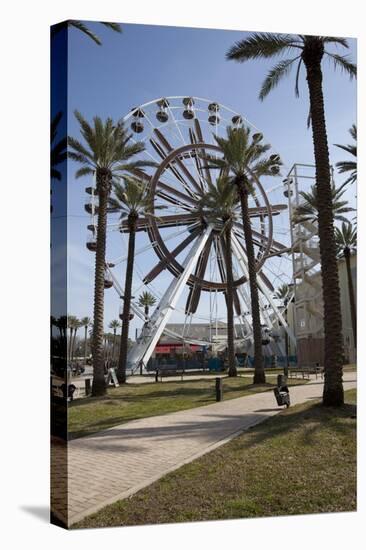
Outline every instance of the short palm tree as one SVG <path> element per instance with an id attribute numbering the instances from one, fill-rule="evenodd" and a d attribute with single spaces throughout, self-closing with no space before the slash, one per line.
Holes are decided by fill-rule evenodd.
<path id="1" fill-rule="evenodd" d="M 155 299 L 154 295 L 147 291 L 144 291 L 139 297 L 139 302 L 138 302 L 140 307 L 144 307 L 145 318 L 146 322 L 148 320 L 149 312 L 149 308 L 153 306 L 156 302 L 156 297 Z"/>
<path id="2" fill-rule="evenodd" d="M 317 189 L 316 185 L 312 185 L 310 192 L 300 191 L 300 194 L 304 200 L 296 209 L 293 215 L 293 220 L 295 223 L 307 221 L 314 223 L 318 221 L 319 210 L 318 208 Z M 354 208 L 347 206 L 348 202 L 341 199 L 346 190 L 344 187 L 345 183 L 338 188 L 337 189 L 333 183 L 332 188 L 332 205 L 333 219 L 347 223 L 350 221 L 343 215 L 354 211 Z"/>
<path id="3" fill-rule="evenodd" d="M 51 37 L 54 36 L 66 27 L 70 28 L 71 27 L 77 29 L 87 36 L 98 45 L 101 45 L 102 43 L 98 36 L 93 32 L 91 31 L 89 27 L 82 22 L 77 20 L 69 20 L 53 26 L 51 30 Z M 104 26 L 116 32 L 121 33 L 122 29 L 121 25 L 117 23 L 105 22 L 99 22 Z"/>
<path id="4" fill-rule="evenodd" d="M 112 361 L 114 361 L 115 351 L 115 346 L 117 330 L 119 329 L 121 325 L 119 321 L 120 320 L 112 320 L 109 325 L 109 328 L 113 330 L 113 335 L 112 354 Z"/>
<path id="5" fill-rule="evenodd" d="M 212 217 L 213 220 L 221 219 L 223 224 L 222 233 L 225 245 L 224 251 L 226 270 L 226 292 L 227 314 L 227 333 L 228 361 L 229 365 L 228 372 L 229 376 L 237 376 L 237 371 L 235 359 L 234 334 L 234 321 L 233 302 L 234 284 L 233 277 L 231 237 L 233 224 L 235 217 L 235 208 L 238 203 L 238 198 L 237 189 L 231 184 L 230 180 L 227 176 L 221 175 L 214 184 L 208 182 L 209 189 L 202 199 L 200 203 L 203 215 L 208 221 Z"/>
<path id="6" fill-rule="evenodd" d="M 265 383 L 265 376 L 262 353 L 262 336 L 257 282 L 256 275 L 256 265 L 253 240 L 248 201 L 250 195 L 254 193 L 254 185 L 259 178 L 265 175 L 270 176 L 279 175 L 281 162 L 279 155 L 275 154 L 269 156 L 265 155 L 270 150 L 270 145 L 261 143 L 263 138 L 261 134 L 252 134 L 248 127 L 233 128 L 227 127 L 227 138 L 214 136 L 217 143 L 223 152 L 223 158 L 216 158 L 210 157 L 209 162 L 210 166 L 218 167 L 228 175 L 230 183 L 236 187 L 241 205 L 243 227 L 247 254 L 253 328 L 254 346 L 254 384 L 260 384 Z"/>
<path id="7" fill-rule="evenodd" d="M 335 229 L 335 236 L 338 254 L 339 256 L 343 256 L 345 258 L 347 273 L 350 307 L 354 342 L 355 348 L 357 345 L 357 316 L 355 298 L 354 289 L 351 271 L 350 258 L 352 254 L 356 252 L 357 248 L 357 232 L 356 227 L 354 227 L 349 223 L 342 222 L 341 230 L 337 226 Z"/>
<path id="8" fill-rule="evenodd" d="M 327 406 L 341 406 L 344 402 L 342 378 L 343 354 L 342 327 L 339 283 L 333 214 L 330 206 L 332 202 L 332 194 L 327 133 L 324 108 L 322 62 L 325 57 L 334 63 L 334 69 L 339 68 L 351 78 L 356 77 L 356 66 L 347 57 L 328 50 L 332 46 L 350 47 L 345 38 L 337 37 L 260 33 L 255 33 L 235 44 L 227 53 L 227 59 L 243 62 L 260 59 L 278 57 L 289 52 L 294 53 L 292 57 L 279 61 L 269 72 L 263 83 L 259 96 L 262 101 L 278 84 L 283 77 L 287 76 L 296 63 L 295 94 L 299 96 L 299 77 L 301 66 L 305 65 L 310 104 L 308 123 L 312 125 L 313 142 L 316 171 L 316 182 L 318 197 L 320 253 L 323 284 L 325 346 L 325 379 L 323 395 L 323 404 Z"/>
<path id="9" fill-rule="evenodd" d="M 96 191 L 99 200 L 98 208 L 97 236 L 95 266 L 93 337 L 92 351 L 93 357 L 93 375 L 92 396 L 104 395 L 106 391 L 104 375 L 103 341 L 104 329 L 104 286 L 107 216 L 108 201 L 111 191 L 113 178 L 151 164 L 143 161 L 132 161 L 133 157 L 145 150 L 144 144 L 140 142 L 130 143 L 131 137 L 122 123 L 115 124 L 110 117 L 104 123 L 100 117 L 94 117 L 92 126 L 87 122 L 79 112 L 75 110 L 75 115 L 80 125 L 80 129 L 85 145 L 73 137 L 68 137 L 68 144 L 71 149 L 68 154 L 70 158 L 83 165 L 76 173 L 76 178 L 83 176 L 96 176 Z"/>
<path id="10" fill-rule="evenodd" d="M 87 339 L 88 335 L 87 332 L 91 322 L 91 320 L 89 317 L 85 317 L 81 319 L 80 322 L 81 327 L 84 327 L 84 362 L 86 365 L 87 357 Z"/>
<path id="11" fill-rule="evenodd" d="M 285 303 L 285 301 L 288 296 L 289 292 L 289 288 L 287 284 L 285 283 L 284 283 L 277 289 L 275 294 L 277 298 L 281 300 Z"/>
<path id="12" fill-rule="evenodd" d="M 148 194 L 148 191 L 143 182 L 137 177 L 124 175 L 123 177 L 124 185 L 115 182 L 113 188 L 113 195 L 109 200 L 109 207 L 111 212 L 119 212 L 121 220 L 126 219 L 129 233 L 128 253 L 125 280 L 124 299 L 122 318 L 122 327 L 118 365 L 117 376 L 119 383 L 126 383 L 126 368 L 128 345 L 128 339 L 130 315 L 131 296 L 133 276 L 136 229 L 138 220 L 141 215 L 148 216 L 151 209 L 151 200 Z"/>
<path id="13" fill-rule="evenodd" d="M 349 177 L 345 182 L 345 184 L 351 183 L 352 184 L 357 181 L 357 127 L 354 123 L 349 130 L 349 132 L 355 143 L 347 145 L 335 144 L 335 146 L 343 150 L 353 156 L 356 160 L 341 161 L 336 163 L 337 168 L 339 173 L 350 173 Z"/>

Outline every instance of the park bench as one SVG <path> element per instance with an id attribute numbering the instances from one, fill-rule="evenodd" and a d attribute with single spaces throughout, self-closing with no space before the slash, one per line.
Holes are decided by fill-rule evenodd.
<path id="1" fill-rule="evenodd" d="M 296 378 L 299 376 L 305 379 L 305 378 L 310 379 L 310 373 L 308 369 L 309 368 L 303 367 L 300 368 L 294 367 L 288 369 L 289 378 Z"/>
<path id="2" fill-rule="evenodd" d="M 289 376 L 290 378 L 295 377 L 296 379 L 298 375 L 302 376 L 303 380 L 305 378 L 310 379 L 310 374 L 315 374 L 317 380 L 318 375 L 320 375 L 322 379 L 324 376 L 324 367 L 322 367 L 318 365 L 308 365 L 310 366 L 296 367 L 289 368 Z"/>
<path id="3" fill-rule="evenodd" d="M 155 380 L 157 383 L 160 376 L 160 381 L 162 382 L 163 377 L 176 376 L 181 376 L 181 380 L 183 380 L 183 374 L 186 372 L 184 368 L 179 367 L 178 365 L 174 365 L 170 364 L 171 365 L 166 365 L 158 367 L 155 372 Z"/>

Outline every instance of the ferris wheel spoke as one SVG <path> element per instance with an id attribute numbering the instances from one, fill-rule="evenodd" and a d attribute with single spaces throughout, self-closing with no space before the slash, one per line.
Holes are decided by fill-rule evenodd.
<path id="1" fill-rule="evenodd" d="M 205 245 L 205 246 L 199 257 L 195 271 L 195 276 L 201 279 L 204 278 L 211 250 L 213 235 L 211 233 L 209 238 Z M 192 314 L 196 313 L 201 294 L 202 288 L 200 284 L 196 283 L 193 287 L 190 288 L 186 304 L 186 313 Z"/>
<path id="2" fill-rule="evenodd" d="M 249 215 L 251 217 L 264 217 L 268 215 L 268 211 L 266 206 L 256 206 L 258 207 L 253 207 L 248 209 Z M 276 205 L 271 205 L 271 212 L 272 216 L 275 215 L 279 215 L 282 211 L 287 209 L 287 206 L 283 204 L 274 204 Z"/>
<path id="3" fill-rule="evenodd" d="M 165 191 L 168 197 L 171 198 L 170 195 L 173 195 L 181 200 L 184 204 L 184 206 L 191 209 L 192 207 L 197 205 L 197 201 L 193 199 L 189 196 L 172 187 L 171 186 L 160 181 L 157 184 L 157 188 L 162 190 Z"/>
<path id="4" fill-rule="evenodd" d="M 204 189 L 205 178 L 204 176 L 201 161 L 197 153 L 195 153 L 193 158 L 195 163 L 197 173 L 198 173 L 201 190 L 203 193 Z M 191 143 L 194 144 L 198 142 L 198 141 L 192 129 L 190 127 L 189 129 L 189 135 Z"/>
<path id="5" fill-rule="evenodd" d="M 222 259 L 226 258 L 226 244 L 223 236 L 221 235 L 219 239 L 218 247 L 219 249 L 219 256 L 221 260 L 221 269 L 219 265 L 220 274 L 222 282 L 225 283 L 227 279 L 226 276 L 226 262 Z M 237 315 L 241 315 L 241 307 L 236 287 L 233 290 L 233 302 L 235 310 Z M 225 299 L 227 303 L 227 294 L 225 291 Z"/>
<path id="6" fill-rule="evenodd" d="M 189 214 L 179 214 L 164 216 L 160 216 L 155 218 L 155 222 L 159 228 L 164 228 L 175 227 L 181 225 L 188 225 L 195 222 L 199 219 L 198 214 L 193 212 Z M 151 217 L 142 218 L 138 218 L 136 225 L 136 231 L 142 231 L 146 229 L 151 226 Z M 120 232 L 123 233 L 129 232 L 128 220 L 124 220 L 120 225 Z"/>
<path id="7" fill-rule="evenodd" d="M 178 256 L 197 236 L 201 233 L 202 229 L 201 227 L 196 227 L 175 249 L 171 252 L 171 256 L 174 258 Z M 163 270 L 167 268 L 167 262 L 165 259 L 159 261 L 148 274 L 144 277 L 143 282 L 146 284 L 148 284 L 154 280 Z"/>
<path id="8" fill-rule="evenodd" d="M 189 181 L 194 189 L 200 194 L 202 194 L 202 190 L 200 186 L 180 158 L 176 157 L 174 161 L 184 175 Z M 162 158 L 164 159 L 167 155 L 173 151 L 173 147 L 171 145 L 162 133 L 156 128 L 154 132 L 161 144 L 162 144 L 166 151 L 163 151 L 161 147 L 159 147 L 160 153 L 164 155 Z M 183 177 L 176 167 L 172 167 L 179 175 L 179 181 L 185 181 Z M 154 140 L 149 140 L 155 143 L 155 146 L 158 145 Z"/>
<path id="9" fill-rule="evenodd" d="M 190 196 L 159 180 L 157 183 L 157 187 L 158 187 L 167 193 L 160 193 L 158 190 L 157 195 L 174 204 L 183 208 L 191 210 L 191 206 L 196 206 L 196 200 L 192 198 L 192 195 Z M 141 170 L 138 169 L 133 172 L 143 180 L 148 183 L 149 183 L 152 177 Z M 174 198 L 169 195 L 173 195 L 182 200 L 179 202 L 177 201 L 173 202 Z"/>
<path id="10" fill-rule="evenodd" d="M 193 197 L 195 196 L 186 180 L 185 180 L 181 174 L 174 165 L 170 163 L 167 168 L 168 168 L 177 180 L 179 181 L 190 196 Z M 155 150 L 162 160 L 164 160 L 165 159 L 167 155 L 161 147 L 155 140 L 151 139 L 150 138 L 150 142 Z"/>
<path id="11" fill-rule="evenodd" d="M 195 117 L 194 123 L 196 134 L 199 142 L 203 143 L 205 141 L 204 140 L 201 127 L 199 120 Z M 207 182 L 212 185 L 212 179 L 210 170 L 206 164 L 204 168 L 205 171 Z M 205 158 L 206 154 L 206 153 L 205 149 L 202 150 L 202 154 Z"/>
<path id="12" fill-rule="evenodd" d="M 269 240 L 264 234 L 252 229 L 253 239 L 254 244 L 258 246 L 263 247 L 268 244 Z M 280 253 L 285 252 L 288 248 L 283 244 L 273 239 L 272 238 L 271 245 L 271 252 L 276 255 Z M 235 234 L 240 237 L 243 237 L 244 231 L 242 224 L 234 221 L 234 226 L 240 230 L 239 234 L 236 230 Z"/>

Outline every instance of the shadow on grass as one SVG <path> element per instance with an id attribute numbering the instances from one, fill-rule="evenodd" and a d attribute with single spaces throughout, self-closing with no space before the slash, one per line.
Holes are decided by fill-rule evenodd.
<path id="1" fill-rule="evenodd" d="M 144 447 L 151 440 L 199 439 L 209 445 L 221 440 L 232 433 L 250 428 L 252 434 L 250 439 L 242 443 L 243 448 L 249 447 L 278 436 L 291 433 L 300 424 L 308 423 L 309 427 L 305 435 L 305 444 L 311 445 L 313 437 L 318 429 L 327 421 L 336 432 L 346 433 L 347 429 L 339 420 L 348 419 L 355 415 L 356 405 L 347 404 L 340 408 L 325 408 L 317 402 L 304 411 L 303 407 L 299 409 L 282 411 L 276 408 L 264 409 L 240 415 L 225 415 L 209 412 L 203 416 L 211 418 L 209 419 L 200 417 L 196 420 L 188 421 L 172 425 L 132 426 L 123 426 L 104 431 L 98 431 L 106 427 L 106 420 L 102 420 L 91 427 L 99 432 L 89 437 L 79 439 L 78 445 L 86 448 L 90 447 L 100 450 L 120 450 L 118 445 L 113 442 L 110 446 L 110 441 L 120 439 L 124 449 L 132 442 L 135 451 L 137 446 L 137 441 L 141 441 Z M 268 418 L 267 412 L 279 411 L 280 415 L 275 422 L 273 416 Z M 269 430 L 268 422 L 272 422 Z M 267 422 L 263 425 L 265 419 Z"/>
<path id="2" fill-rule="evenodd" d="M 326 423 L 334 431 L 341 434 L 348 434 L 349 428 L 340 421 L 350 419 L 354 419 L 356 412 L 356 405 L 352 404 L 346 404 L 339 408 L 325 407 L 319 402 L 312 405 L 305 411 L 302 408 L 293 412 L 289 409 L 285 410 L 279 416 L 269 418 L 265 425 L 261 424 L 252 428 L 251 432 L 252 436 L 249 440 L 243 441 L 238 448 L 245 449 L 282 435 L 287 435 L 296 430 L 299 425 L 309 424 L 303 438 L 303 444 L 311 446 L 313 443 L 314 437 L 319 429 Z"/>

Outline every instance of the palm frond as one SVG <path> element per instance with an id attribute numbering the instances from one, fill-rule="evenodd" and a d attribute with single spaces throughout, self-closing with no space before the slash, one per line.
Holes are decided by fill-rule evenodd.
<path id="1" fill-rule="evenodd" d="M 349 47 L 349 45 L 346 38 L 339 37 L 325 36 L 327 37 L 322 37 L 323 44 L 324 43 L 332 43 L 341 45 L 346 48 L 348 49 Z"/>
<path id="2" fill-rule="evenodd" d="M 80 21 L 75 20 L 71 20 L 67 23 L 71 26 L 78 29 L 79 30 L 93 40 L 96 44 L 101 45 L 101 42 L 98 36 L 89 29 L 85 24 Z"/>
<path id="3" fill-rule="evenodd" d="M 244 62 L 251 59 L 268 58 L 283 53 L 283 51 L 295 47 L 301 47 L 296 39 L 296 37 L 292 35 L 267 33 L 254 33 L 248 37 L 235 43 L 227 52 L 226 57 L 229 60 L 234 60 L 240 62 Z"/>
<path id="4" fill-rule="evenodd" d="M 330 60 L 332 60 L 336 70 L 338 68 L 345 72 L 349 75 L 351 79 L 357 76 L 357 69 L 355 64 L 348 60 L 348 56 L 343 56 L 325 51 L 325 54 L 329 56 Z"/>
<path id="5" fill-rule="evenodd" d="M 91 168 L 86 166 L 81 168 L 75 173 L 75 177 L 77 178 L 88 175 L 92 175 L 94 174 L 94 170 Z"/>
<path id="6" fill-rule="evenodd" d="M 290 72 L 292 68 L 292 63 L 297 60 L 300 56 L 294 58 L 281 61 L 270 70 L 267 76 L 262 85 L 259 95 L 259 99 L 263 100 L 278 84 L 283 77 L 287 76 Z"/>
<path id="7" fill-rule="evenodd" d="M 296 72 L 295 85 L 295 96 L 298 97 L 299 97 L 300 93 L 299 92 L 299 80 L 302 58 L 300 58 L 297 68 Z"/>
<path id="8" fill-rule="evenodd" d="M 117 23 L 107 22 L 100 22 L 101 24 L 114 31 L 120 33 L 122 33 L 122 29 L 121 25 Z"/>

